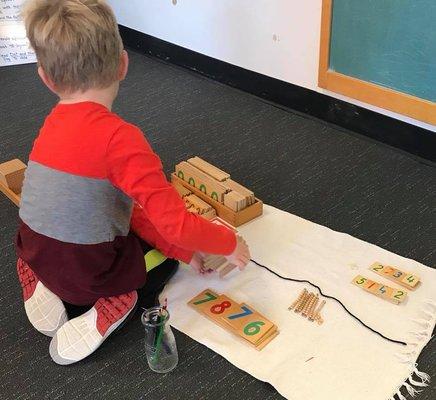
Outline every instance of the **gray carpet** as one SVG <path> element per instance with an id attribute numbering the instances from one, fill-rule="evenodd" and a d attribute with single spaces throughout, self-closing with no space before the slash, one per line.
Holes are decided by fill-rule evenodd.
<path id="1" fill-rule="evenodd" d="M 435 210 L 436 176 L 434 166 L 422 163 L 406 154 L 313 119 L 269 105 L 257 98 L 139 54 L 131 53 L 131 67 L 128 79 L 124 83 L 114 111 L 143 129 L 154 148 L 161 156 L 167 171 L 171 171 L 175 163 L 190 156 L 199 155 L 230 172 L 234 178 L 250 188 L 267 203 L 338 231 L 342 231 L 428 265 L 435 265 Z M 20 289 L 15 274 L 15 256 L 12 241 L 16 229 L 17 209 L 4 196 L 0 196 L 0 286 L 0 342 L 1 348 L 0 371 L 0 399 L 224 399 L 282 399 L 272 387 L 237 369 L 215 353 L 180 333 L 176 333 L 180 356 L 180 365 L 172 374 L 160 376 L 150 372 L 144 358 L 141 326 L 137 318 L 86 361 L 69 367 L 59 367 L 50 360 L 48 353 L 49 339 L 32 330 L 23 311 Z M 35 65 L 0 68 L 0 161 L 17 157 L 26 161 L 38 128 L 55 101 L 35 76 Z M 433 382 L 418 398 L 425 400 L 434 399 L 436 387 L 436 342 L 434 338 L 420 357 L 420 368 L 433 376 Z M 339 393 L 335 400 L 346 400 Z"/>

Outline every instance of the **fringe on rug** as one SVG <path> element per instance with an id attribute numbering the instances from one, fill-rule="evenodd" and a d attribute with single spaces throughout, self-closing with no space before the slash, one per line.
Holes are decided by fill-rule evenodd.
<path id="1" fill-rule="evenodd" d="M 419 390 L 415 387 L 424 387 L 428 386 L 428 382 L 430 381 L 430 376 L 427 374 L 418 370 L 417 368 L 417 364 L 415 364 L 415 367 L 406 380 L 388 400 L 407 400 L 403 393 L 400 391 L 403 387 L 411 397 L 415 397 L 418 394 L 422 392 L 422 390 Z M 414 374 L 418 378 L 418 379 L 414 378 Z"/>
<path id="2" fill-rule="evenodd" d="M 396 391 L 388 400 L 407 400 L 404 394 L 406 392 L 413 398 L 423 390 L 416 389 L 428 386 L 428 382 L 430 381 L 430 376 L 426 373 L 418 370 L 415 360 L 418 354 L 418 345 L 426 343 L 430 340 L 433 328 L 436 310 L 436 302 L 427 299 L 422 314 L 425 316 L 422 318 L 411 320 L 417 324 L 417 330 L 409 333 L 410 339 L 406 348 L 396 356 L 401 363 L 409 364 L 413 367 L 407 379 L 398 387 Z M 402 394 L 401 389 L 404 389 Z"/>

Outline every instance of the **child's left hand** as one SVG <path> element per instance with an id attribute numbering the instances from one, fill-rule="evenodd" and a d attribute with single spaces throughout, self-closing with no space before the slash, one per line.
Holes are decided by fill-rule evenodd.
<path id="1" fill-rule="evenodd" d="M 197 273 L 202 275 L 207 274 L 213 272 L 213 270 L 211 269 L 207 269 L 204 265 L 204 257 L 203 253 L 195 252 L 189 264 Z"/>

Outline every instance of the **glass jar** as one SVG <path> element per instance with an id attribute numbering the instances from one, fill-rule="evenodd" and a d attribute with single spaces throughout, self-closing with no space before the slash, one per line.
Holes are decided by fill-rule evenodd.
<path id="1" fill-rule="evenodd" d="M 145 330 L 145 350 L 148 363 L 151 370 L 158 373 L 167 373 L 174 369 L 178 363 L 178 353 L 175 338 L 171 328 L 168 322 L 170 316 L 167 310 L 160 306 L 155 306 L 144 311 L 141 317 L 141 321 Z"/>

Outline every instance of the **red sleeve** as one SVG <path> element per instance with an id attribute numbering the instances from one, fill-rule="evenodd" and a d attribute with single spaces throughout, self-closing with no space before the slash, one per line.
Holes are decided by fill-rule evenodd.
<path id="1" fill-rule="evenodd" d="M 194 252 L 192 251 L 180 248 L 169 243 L 159 234 L 155 228 L 146 217 L 145 214 L 139 206 L 135 203 L 133 210 L 131 222 L 131 227 L 134 232 L 145 241 L 168 257 L 182 261 L 189 264 L 192 258 Z"/>
<path id="2" fill-rule="evenodd" d="M 225 227 L 214 224 L 195 214 L 188 212 L 183 201 L 164 175 L 160 159 L 153 151 L 140 130 L 132 125 L 125 124 L 115 132 L 110 141 L 107 150 L 107 171 L 109 180 L 117 187 L 133 199 L 141 207 L 145 216 L 164 240 L 174 246 L 191 251 L 201 251 L 206 253 L 227 255 L 232 253 L 236 246 L 236 236 L 232 231 Z"/>

